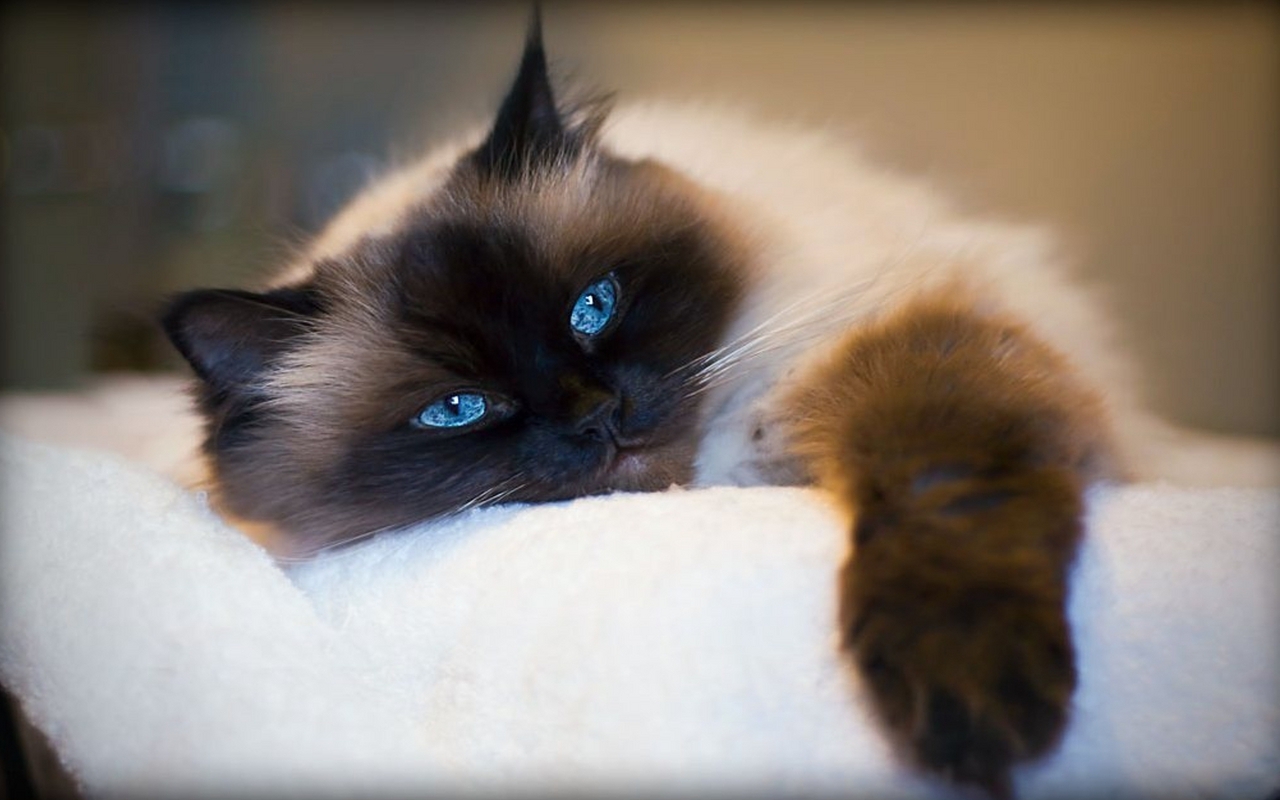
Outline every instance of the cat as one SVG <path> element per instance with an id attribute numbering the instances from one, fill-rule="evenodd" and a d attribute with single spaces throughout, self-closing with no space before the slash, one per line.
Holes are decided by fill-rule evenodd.
<path id="1" fill-rule="evenodd" d="M 565 104 L 553 90 L 536 14 L 516 75 L 492 122 L 371 185 L 331 222 L 301 258 L 260 291 L 200 288 L 172 297 L 161 319 L 169 338 L 192 368 L 217 502 L 229 517 L 274 530 L 277 554 L 291 558 L 486 504 L 559 500 L 614 491 L 660 491 L 674 484 L 819 484 L 847 508 L 852 555 L 838 572 L 839 636 L 890 738 L 907 759 L 938 775 L 1008 797 L 1012 768 L 1051 751 L 1064 729 L 1077 676 L 1065 606 L 1070 565 L 1082 534 L 1083 492 L 1090 483 L 1129 475 L 1135 450 L 1120 434 L 1138 428 L 1142 415 L 1100 309 L 1057 267 L 1045 238 L 1032 229 L 961 219 L 927 188 L 869 164 L 851 145 L 820 132 L 763 123 L 730 109 L 652 104 L 617 108 L 601 97 Z"/>

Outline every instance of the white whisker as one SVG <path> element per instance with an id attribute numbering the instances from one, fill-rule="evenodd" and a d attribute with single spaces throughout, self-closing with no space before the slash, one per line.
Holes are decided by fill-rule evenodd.
<path id="1" fill-rule="evenodd" d="M 277 562 L 290 564 L 308 562 L 323 554 L 372 538 L 380 534 L 402 529 L 407 529 L 418 523 L 406 523 L 379 527 L 345 538 L 330 542 L 318 547 L 298 553 L 274 556 Z M 441 519 L 455 517 L 477 507 L 495 505 L 529 486 L 528 482 L 517 482 L 517 477 L 514 476 L 480 492 L 457 508 L 435 519 Z"/>
<path id="2" fill-rule="evenodd" d="M 696 358 L 667 374 L 670 378 L 685 373 L 681 379 L 685 387 L 685 397 L 693 397 L 730 382 L 735 374 L 744 370 L 756 359 L 782 349 L 801 346 L 847 327 L 866 310 L 866 304 L 857 304 L 852 301 L 875 290 L 882 280 L 913 256 L 919 248 L 921 239 L 917 237 L 910 246 L 867 278 L 835 291 L 826 286 L 791 302 L 748 330 L 717 348 Z M 882 297 L 875 305 L 879 307 L 916 284 L 913 280 Z M 936 264 L 918 278 L 922 278 L 942 263 Z"/>
<path id="3" fill-rule="evenodd" d="M 323 554 L 376 536 L 380 534 L 395 530 L 407 526 L 401 525 L 388 525 L 366 531 L 352 536 L 327 543 L 313 549 L 286 555 L 274 555 L 274 560 L 281 563 L 303 563 L 308 562 Z"/>
<path id="4" fill-rule="evenodd" d="M 799 345 L 825 334 L 831 327 L 844 324 L 859 312 L 859 307 L 851 306 L 846 313 L 833 320 L 830 313 L 865 289 L 865 284 L 857 284 L 833 295 L 827 294 L 820 300 L 815 299 L 819 293 L 805 297 L 774 313 L 763 322 L 723 346 L 684 366 L 684 370 L 695 369 L 684 378 L 689 383 L 702 384 L 710 382 L 733 367 L 784 347 Z M 804 312 L 780 325 L 775 324 L 778 319 L 794 313 L 796 306 L 809 305 Z"/>

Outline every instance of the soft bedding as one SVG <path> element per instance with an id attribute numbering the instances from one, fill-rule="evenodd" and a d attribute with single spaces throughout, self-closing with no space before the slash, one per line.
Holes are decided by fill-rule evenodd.
<path id="1" fill-rule="evenodd" d="M 534 507 L 499 507 L 375 539 L 306 564 L 281 565 L 206 508 L 202 495 L 175 482 L 192 431 L 167 416 L 181 402 L 170 383 L 142 384 L 66 404 L 6 404 L 0 449 L 4 507 L 0 535 L 0 678 L 93 796 L 398 796 L 471 791 L 505 796 L 546 793 L 902 797 L 947 796 L 948 791 L 895 762 L 867 711 L 863 691 L 836 651 L 834 636 L 834 571 L 846 548 L 842 518 L 819 492 L 804 489 L 724 488 L 603 497 Z M 1081 681 L 1069 730 L 1057 754 L 1018 774 L 1021 797 L 1266 797 L 1280 788 L 1280 596 L 1280 491 L 1266 488 L 1197 488 L 1154 482 L 1094 489 L 1089 496 L 1089 533 L 1074 572 L 1070 611 L 1079 644 Z M 155 401 L 151 424 L 117 432 L 108 454 L 94 430 L 67 436 L 88 401 L 110 418 L 110 403 L 137 390 L 126 406 Z"/>

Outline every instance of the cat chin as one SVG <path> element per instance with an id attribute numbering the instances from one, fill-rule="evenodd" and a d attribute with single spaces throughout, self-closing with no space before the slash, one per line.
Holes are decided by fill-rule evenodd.
<path id="1" fill-rule="evenodd" d="M 609 469 L 609 473 L 622 477 L 645 474 L 649 470 L 652 457 L 644 451 L 631 450 L 620 452 Z"/>
<path id="2" fill-rule="evenodd" d="M 641 492 L 662 491 L 674 484 L 681 485 L 689 483 L 693 477 L 693 447 L 681 444 L 673 444 L 659 447 L 629 448 L 621 449 L 604 469 L 602 477 L 609 491 Z"/>
<path id="3" fill-rule="evenodd" d="M 686 485 L 692 482 L 694 474 L 693 458 L 694 448 L 689 444 L 677 442 L 658 445 L 619 448 L 598 467 L 590 477 L 580 482 L 565 483 L 536 492 L 536 497 L 512 496 L 516 500 L 555 501 L 620 492 L 649 492 L 664 491 L 675 485 Z"/>
<path id="4" fill-rule="evenodd" d="M 679 483 L 674 465 L 664 461 L 652 451 L 635 449 L 620 451 L 608 466 L 602 476 L 607 491 L 643 492 L 664 490 L 673 482 Z"/>

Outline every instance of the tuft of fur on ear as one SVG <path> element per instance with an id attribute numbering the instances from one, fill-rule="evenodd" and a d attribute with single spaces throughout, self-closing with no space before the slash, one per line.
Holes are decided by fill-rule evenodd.
<path id="1" fill-rule="evenodd" d="M 607 102 L 604 98 L 585 103 L 577 111 L 569 111 L 557 105 L 551 84 L 543 42 L 540 9 L 535 5 L 518 72 L 500 107 L 494 123 L 487 137 L 472 155 L 472 161 L 483 176 L 509 181 L 517 180 L 534 172 L 572 161 L 591 145 L 607 111 Z"/>
<path id="2" fill-rule="evenodd" d="M 279 289 L 264 293 L 217 289 L 200 289 L 180 294 L 171 300 L 161 319 L 166 334 L 200 379 L 217 392 L 227 395 L 250 393 L 264 369 L 289 347 L 295 338 L 306 330 L 308 320 L 319 311 L 313 295 L 303 289 Z"/>

